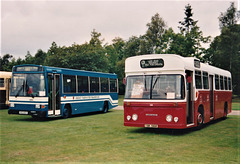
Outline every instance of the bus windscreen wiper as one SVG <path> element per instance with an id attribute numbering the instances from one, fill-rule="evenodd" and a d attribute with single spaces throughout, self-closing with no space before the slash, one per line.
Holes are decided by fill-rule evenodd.
<path id="1" fill-rule="evenodd" d="M 24 85 L 25 81 L 23 81 L 23 85 L 21 87 L 18 91 L 16 95 L 14 96 L 17 97 L 18 97 L 22 89 L 23 91 L 24 89 Z"/>

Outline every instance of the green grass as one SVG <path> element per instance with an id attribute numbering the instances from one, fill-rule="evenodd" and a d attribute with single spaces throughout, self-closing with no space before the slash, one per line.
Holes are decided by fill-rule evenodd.
<path id="1" fill-rule="evenodd" d="M 56 119 L 40 121 L 34 120 L 30 116 L 8 115 L 6 110 L 0 110 L 1 124 L 1 159 L 0 161 L 4 163 L 23 162 L 92 162 L 107 162 L 112 163 L 121 162 L 125 163 L 134 162 L 152 163 L 150 162 L 190 163 L 194 162 L 201 163 L 239 163 L 239 137 L 239 116 L 230 116 L 225 120 L 217 121 L 207 126 L 200 130 L 175 130 L 151 129 L 128 127 L 123 127 L 123 111 L 113 110 L 106 114 L 96 114 L 82 115 L 67 119 Z"/>
<path id="2" fill-rule="evenodd" d="M 240 103 L 238 102 L 233 102 L 232 105 L 232 110 L 240 110 Z"/>
<path id="3" fill-rule="evenodd" d="M 123 106 L 124 95 L 119 95 L 118 100 L 118 104 L 119 106 Z"/>

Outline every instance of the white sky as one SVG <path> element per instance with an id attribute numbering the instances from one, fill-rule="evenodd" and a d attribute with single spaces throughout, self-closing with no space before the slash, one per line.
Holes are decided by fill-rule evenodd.
<path id="1" fill-rule="evenodd" d="M 116 37 L 120 37 L 127 41 L 132 36 L 144 35 L 147 29 L 146 24 L 151 21 L 151 17 L 157 13 L 167 22 L 168 27 L 172 27 L 175 32 L 179 32 L 178 28 L 179 24 L 178 22 L 183 20 L 185 16 L 184 13 L 185 6 L 189 3 L 193 9 L 193 19 L 198 21 L 198 25 L 205 36 L 212 36 L 212 38 L 220 34 L 218 18 L 221 12 L 225 12 L 230 5 L 230 2 L 235 2 L 236 7 L 239 9 L 239 0 L 204 0 L 200 1 L 192 0 L 175 0 L 165 1 L 161 0 L 147 1 L 84 1 L 76 0 L 72 1 L 42 0 L 38 1 L 30 0 L 21 1 L 3 0 L 1 4 L 1 56 L 8 53 L 12 55 L 16 58 L 20 57 L 24 58 L 28 50 L 34 56 L 39 48 L 46 52 L 53 41 L 62 46 L 69 46 L 74 43 L 78 44 L 82 44 L 89 41 L 91 32 L 94 29 L 102 34 L 101 38 L 105 39 L 104 43 L 110 43 Z"/>

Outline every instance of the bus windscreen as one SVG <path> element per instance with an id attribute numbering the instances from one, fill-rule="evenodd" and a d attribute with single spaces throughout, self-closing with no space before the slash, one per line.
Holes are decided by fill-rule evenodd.
<path id="1" fill-rule="evenodd" d="M 128 76 L 127 78 L 126 87 L 125 98 L 128 99 L 184 99 L 185 97 L 185 90 L 184 77 L 181 75 L 148 75 L 146 76 Z"/>
<path id="2" fill-rule="evenodd" d="M 38 74 L 34 73 L 36 74 L 13 74 L 12 81 L 11 93 L 9 94 L 12 96 L 18 97 L 19 96 L 31 96 L 33 97 L 46 96 L 45 85 L 44 75 L 42 74 Z"/>

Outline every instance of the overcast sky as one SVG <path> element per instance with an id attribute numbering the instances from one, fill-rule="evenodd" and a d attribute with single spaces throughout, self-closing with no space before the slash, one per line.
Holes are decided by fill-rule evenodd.
<path id="1" fill-rule="evenodd" d="M 183 20 L 185 16 L 184 13 L 185 6 L 189 3 L 193 9 L 193 19 L 198 21 L 198 25 L 203 32 L 204 36 L 210 36 L 214 37 L 220 34 L 218 18 L 221 12 L 225 12 L 230 5 L 230 2 L 235 2 L 236 7 L 239 8 L 239 0 L 204 0 L 200 1 L 192 0 L 177 0 L 165 1 L 161 0 L 149 1 L 81 1 L 77 0 L 73 1 L 55 1 L 43 0 L 35 1 L 31 0 L 19 1 L 7 1 L 3 0 L 1 3 L 1 55 L 10 54 L 17 58 L 19 57 L 24 58 L 28 50 L 34 56 L 39 48 L 46 52 L 54 40 L 60 46 L 69 46 L 74 43 L 78 44 L 82 44 L 89 41 L 91 37 L 90 35 L 94 28 L 101 33 L 105 43 L 111 44 L 111 40 L 116 37 L 120 37 L 127 41 L 132 36 L 144 35 L 147 29 L 146 24 L 151 21 L 151 17 L 157 13 L 167 22 L 168 27 L 172 27 L 175 32 L 179 32 L 178 27 L 178 22 Z"/>

